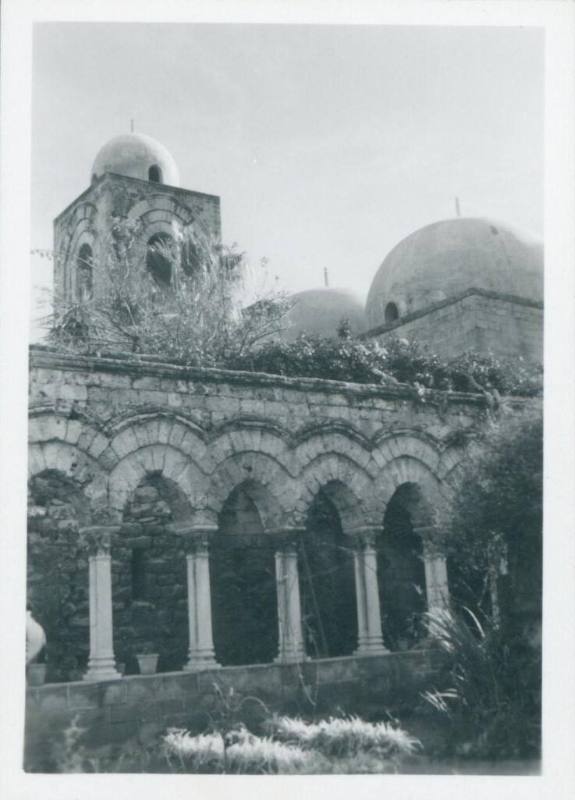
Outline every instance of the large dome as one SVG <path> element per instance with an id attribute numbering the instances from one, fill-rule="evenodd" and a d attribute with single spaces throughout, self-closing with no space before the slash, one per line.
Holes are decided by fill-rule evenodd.
<path id="1" fill-rule="evenodd" d="M 347 290 L 332 288 L 320 288 L 302 291 L 293 295 L 294 304 L 289 313 L 288 320 L 290 326 L 284 333 L 282 337 L 293 341 L 300 333 L 304 332 L 326 337 L 332 337 L 337 335 L 339 325 L 344 318 L 349 321 L 352 333 L 356 334 L 365 330 L 367 326 L 363 305 L 360 300 Z"/>
<path id="2" fill-rule="evenodd" d="M 399 243 L 386 257 L 375 276 L 369 292 L 366 309 L 369 326 L 374 327 L 392 322 L 405 315 L 472 288 L 477 288 L 539 301 L 543 298 L 543 249 L 541 243 L 490 220 L 478 218 L 457 218 L 438 222 L 417 230 Z"/>
<path id="3" fill-rule="evenodd" d="M 139 133 L 131 133 L 114 137 L 103 146 L 97 155 L 92 168 L 92 179 L 99 177 L 105 173 L 109 172 L 133 178 L 176 186 L 180 185 L 179 172 L 175 161 L 167 149 L 153 138 Z"/>

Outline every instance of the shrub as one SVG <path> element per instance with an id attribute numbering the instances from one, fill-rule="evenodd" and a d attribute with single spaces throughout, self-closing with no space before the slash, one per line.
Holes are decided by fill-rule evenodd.
<path id="1" fill-rule="evenodd" d="M 255 348 L 238 353 L 232 350 L 220 365 L 226 368 L 269 373 L 295 377 L 306 377 L 385 385 L 404 383 L 412 385 L 424 399 L 427 390 L 483 392 L 494 396 L 495 403 L 498 394 L 532 396 L 539 394 L 542 386 L 542 369 L 518 357 L 512 360 L 486 355 L 469 354 L 450 361 L 443 360 L 415 342 L 402 339 L 393 339 L 383 345 L 373 340 L 362 340 L 347 338 L 324 338 L 303 333 L 295 342 L 269 341 Z"/>
<path id="2" fill-rule="evenodd" d="M 339 718 L 331 718 L 315 723 L 309 723 L 299 718 L 292 718 L 283 716 L 273 720 L 270 724 L 275 736 L 283 741 L 295 743 L 306 749 L 316 750 L 326 756 L 340 758 L 355 756 L 361 753 L 371 753 L 382 758 L 395 758 L 413 755 L 421 744 L 400 728 L 395 728 L 385 722 L 369 723 L 357 717 Z"/>
<path id="3" fill-rule="evenodd" d="M 434 689 L 425 693 L 424 699 L 449 722 L 448 749 L 455 755 L 494 759 L 538 756 L 540 747 L 540 703 L 541 669 L 540 651 L 530 647 L 524 638 L 507 636 L 500 627 L 487 618 L 483 623 L 469 609 L 463 609 L 461 616 L 447 612 L 433 612 L 428 615 L 429 633 L 449 657 L 449 687 L 442 691 Z"/>

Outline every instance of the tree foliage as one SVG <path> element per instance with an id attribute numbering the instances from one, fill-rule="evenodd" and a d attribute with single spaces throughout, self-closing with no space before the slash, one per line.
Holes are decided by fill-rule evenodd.
<path id="1" fill-rule="evenodd" d="M 457 569 L 461 583 L 472 589 L 479 605 L 488 588 L 490 577 L 506 587 L 506 596 L 515 598 L 515 605 L 521 605 L 537 618 L 540 614 L 543 504 L 543 424 L 539 405 L 517 418 L 507 415 L 501 418 L 484 437 L 481 448 L 475 456 L 470 454 L 453 501 L 448 542 L 448 552 Z"/>
<path id="2" fill-rule="evenodd" d="M 174 236 L 156 239 L 143 255 L 141 248 L 142 227 L 138 221 L 121 220 L 112 225 L 98 264 L 99 284 L 93 299 L 70 303 L 56 297 L 54 314 L 47 321 L 50 329 L 49 340 L 55 345 L 74 351 L 89 353 L 112 349 L 159 356 L 193 366 L 217 366 L 234 354 L 239 356 L 262 339 L 279 331 L 289 307 L 288 299 L 280 293 L 257 285 L 242 253 L 222 245 L 192 228 L 174 232 Z"/>
<path id="3" fill-rule="evenodd" d="M 285 342 L 277 339 L 266 341 L 258 348 L 245 350 L 233 360 L 226 360 L 225 367 L 297 377 L 311 377 L 374 384 L 407 383 L 417 388 L 423 397 L 427 390 L 485 392 L 498 394 L 532 396 L 541 392 L 542 371 L 539 366 L 518 358 L 512 360 L 487 355 L 469 354 L 450 360 L 442 359 L 414 341 L 392 339 L 384 344 L 369 339 L 357 340 L 346 335 L 331 339 L 302 333 L 295 342 Z"/>

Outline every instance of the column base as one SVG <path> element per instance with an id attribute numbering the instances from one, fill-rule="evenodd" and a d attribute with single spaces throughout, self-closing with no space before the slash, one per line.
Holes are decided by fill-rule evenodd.
<path id="1" fill-rule="evenodd" d="M 359 642 L 358 647 L 354 652 L 354 656 L 366 656 L 386 654 L 390 652 L 383 643 L 381 637 L 377 637 L 372 639 L 364 639 Z"/>
<path id="2" fill-rule="evenodd" d="M 309 660 L 309 658 L 306 654 L 303 648 L 302 650 L 290 651 L 283 653 L 278 654 L 278 656 L 274 659 L 274 663 L 279 664 L 295 664 L 303 662 Z"/>
<path id="3" fill-rule="evenodd" d="M 214 652 L 196 652 L 188 654 L 188 661 L 182 668 L 183 671 L 190 672 L 194 672 L 221 668 L 221 665 L 216 661 Z"/>
<path id="4" fill-rule="evenodd" d="M 106 658 L 99 660 L 94 660 L 90 659 L 87 672 L 83 675 L 83 680 L 96 682 L 97 681 L 118 680 L 122 678 L 122 674 L 116 669 L 115 663 L 115 659 L 111 658 Z"/>

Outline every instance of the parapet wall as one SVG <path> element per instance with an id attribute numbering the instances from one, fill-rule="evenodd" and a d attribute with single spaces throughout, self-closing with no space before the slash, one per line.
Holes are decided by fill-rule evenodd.
<path id="1" fill-rule="evenodd" d="M 36 763 L 49 757 L 52 746 L 72 721 L 89 732 L 85 743 L 95 745 L 121 742 L 137 736 L 147 724 L 160 732 L 174 725 L 203 731 L 218 707 L 217 684 L 225 698 L 232 687 L 237 698 L 255 697 L 276 712 L 305 714 L 316 712 L 363 713 L 368 717 L 411 710 L 418 703 L 419 693 L 435 685 L 443 657 L 439 650 L 425 649 L 359 659 L 354 657 L 305 662 L 299 665 L 257 665 L 218 669 L 195 673 L 183 672 L 144 676 L 133 676 L 103 683 L 80 682 L 27 688 L 27 748 L 34 753 Z M 246 720 L 256 710 L 256 719 L 262 715 L 262 706 L 246 703 Z"/>

